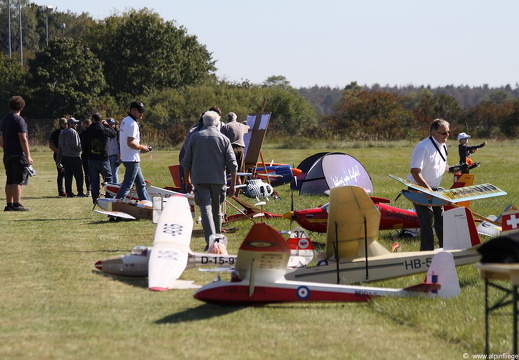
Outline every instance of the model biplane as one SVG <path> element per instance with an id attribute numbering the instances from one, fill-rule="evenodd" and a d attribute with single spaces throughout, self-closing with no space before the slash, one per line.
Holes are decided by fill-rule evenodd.
<path id="1" fill-rule="evenodd" d="M 254 205 L 248 202 L 241 198 L 235 196 L 230 197 L 241 206 L 242 210 L 236 207 L 235 208 L 240 211 L 236 214 L 226 215 L 222 224 L 226 224 L 232 222 L 249 218 L 249 219 L 256 218 L 263 218 L 267 219 L 274 218 L 280 218 L 284 216 L 264 211 L 263 207 L 265 204 L 265 202 L 260 202 Z"/>
<path id="2" fill-rule="evenodd" d="M 314 283 L 310 282 L 290 281 L 285 278 L 287 262 L 290 256 L 290 250 L 286 242 L 275 229 L 264 223 L 258 223 L 253 226 L 239 249 L 236 263 L 230 282 L 216 281 L 206 285 L 196 291 L 193 297 L 204 302 L 222 305 L 262 305 L 272 303 L 295 302 L 356 302 L 367 301 L 373 298 L 384 296 L 405 297 L 423 295 L 431 297 L 454 297 L 459 293 L 460 289 L 452 255 L 446 252 L 440 252 L 436 254 L 431 262 L 427 277 L 423 283 L 403 289 L 396 289 Z"/>
<path id="3" fill-rule="evenodd" d="M 321 262 L 325 265 L 302 268 L 286 275 L 287 279 L 326 283 L 353 283 L 380 280 L 426 272 L 436 251 L 424 251 L 391 253 L 378 242 L 378 234 L 381 215 L 371 199 L 362 188 L 351 186 L 334 188 L 330 190 L 330 199 L 326 249 L 326 261 Z M 463 207 L 450 210 L 444 213 L 444 249 L 453 255 L 456 266 L 477 262 L 480 257 L 474 247 L 481 242 L 470 210 Z M 350 216 L 343 216 L 346 212 Z"/>
<path id="4" fill-rule="evenodd" d="M 412 229 L 419 228 L 419 222 L 415 211 L 402 209 L 388 205 L 391 200 L 378 197 L 370 196 L 372 201 L 381 214 L 379 230 L 404 229 Z M 323 233 L 327 232 L 328 219 L 328 215 L 329 202 L 316 208 L 291 211 L 282 215 L 287 219 L 296 221 L 300 226 L 309 231 Z M 344 216 L 348 216 L 346 213 Z"/>

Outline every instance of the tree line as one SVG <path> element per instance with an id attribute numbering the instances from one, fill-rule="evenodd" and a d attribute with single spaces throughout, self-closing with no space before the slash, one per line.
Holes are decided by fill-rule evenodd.
<path id="1" fill-rule="evenodd" d="M 295 89 L 283 75 L 271 76 L 259 85 L 246 80 L 237 83 L 219 79 L 215 76 L 216 64 L 207 48 L 174 21 L 165 21 L 157 14 L 147 9 L 131 10 L 96 21 L 87 14 L 60 13 L 23 1 L 22 13 L 15 7 L 11 9 L 11 42 L 6 28 L 0 28 L 0 99 L 4 99 L 0 105 L 5 114 L 7 99 L 14 94 L 23 95 L 27 104 L 23 114 L 29 121 L 32 139 L 45 143 L 58 117 L 69 116 L 83 119 L 98 111 L 108 117 L 123 119 L 130 102 L 136 99 L 143 101 L 148 107 L 142 127 L 143 135 L 164 146 L 177 145 L 183 141 L 186 131 L 197 122 L 202 112 L 215 104 L 225 112 L 234 111 L 242 121 L 250 113 L 261 112 L 264 99 L 268 99 L 264 111 L 272 113 L 268 136 L 332 140 L 394 140 L 419 138 L 425 134 L 431 120 L 440 117 L 450 121 L 453 131 L 465 131 L 476 137 L 516 137 L 519 133 L 519 90 L 508 86 L 501 89 L 458 87 L 445 88 L 360 86 L 354 82 L 342 88 L 319 87 Z M 0 23 L 8 24 L 7 1 L 0 0 Z M 20 31 L 15 25 L 21 14 L 24 52 L 20 52 Z"/>

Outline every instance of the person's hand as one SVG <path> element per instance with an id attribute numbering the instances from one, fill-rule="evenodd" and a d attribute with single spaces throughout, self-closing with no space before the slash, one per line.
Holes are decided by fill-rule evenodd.
<path id="1" fill-rule="evenodd" d="M 27 158 L 28 162 L 29 165 L 33 165 L 33 161 L 32 157 L 28 156 L 30 157 Z"/>
<path id="2" fill-rule="evenodd" d="M 236 193 L 236 187 L 231 185 L 231 186 L 228 187 L 227 191 L 227 195 L 230 197 L 234 196 Z"/>
<path id="3" fill-rule="evenodd" d="M 193 190 L 193 184 L 189 182 L 186 182 L 185 185 L 186 192 L 191 193 Z"/>

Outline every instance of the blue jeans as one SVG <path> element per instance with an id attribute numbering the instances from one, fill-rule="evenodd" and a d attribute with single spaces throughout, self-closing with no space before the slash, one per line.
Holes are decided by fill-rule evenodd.
<path id="1" fill-rule="evenodd" d="M 105 182 L 112 183 L 112 176 L 110 166 L 108 160 L 88 160 L 89 176 L 90 177 L 91 193 L 92 199 L 94 204 L 96 204 L 96 200 L 99 198 L 100 190 L 100 181 L 99 176 L 102 175 Z"/>
<path id="2" fill-rule="evenodd" d="M 119 183 L 118 178 L 118 171 L 119 165 L 116 164 L 117 160 L 119 159 L 119 155 L 115 154 L 117 155 L 109 155 L 109 159 L 110 167 L 112 175 L 112 182 L 115 183 Z"/>
<path id="3" fill-rule="evenodd" d="M 125 167 L 125 172 L 123 181 L 121 184 L 120 189 L 116 196 L 116 199 L 123 199 L 127 196 L 131 189 L 134 183 L 135 183 L 137 193 L 140 200 L 146 200 L 151 201 L 151 200 L 147 191 L 146 186 L 143 175 L 141 171 L 139 162 L 122 162 Z"/>

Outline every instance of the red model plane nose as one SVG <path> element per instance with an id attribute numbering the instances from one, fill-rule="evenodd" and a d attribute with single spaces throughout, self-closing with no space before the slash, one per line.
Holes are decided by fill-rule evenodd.
<path id="1" fill-rule="evenodd" d="M 100 260 L 95 263 L 95 268 L 102 271 L 102 260 Z"/>

